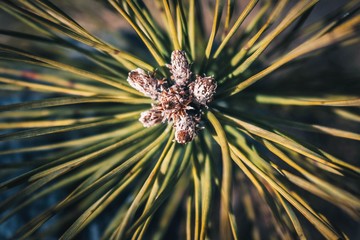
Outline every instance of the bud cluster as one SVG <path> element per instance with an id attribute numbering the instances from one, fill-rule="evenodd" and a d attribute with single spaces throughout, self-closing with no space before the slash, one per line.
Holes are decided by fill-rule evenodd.
<path id="1" fill-rule="evenodd" d="M 162 79 L 158 79 L 153 75 L 147 73 L 143 70 L 139 68 L 130 72 L 127 80 L 131 86 L 146 96 L 156 100 L 151 109 L 142 113 L 139 120 L 145 127 L 150 127 L 160 123 L 173 122 L 175 130 L 175 140 L 179 143 L 184 144 L 190 142 L 196 137 L 197 133 L 200 129 L 199 125 L 201 120 L 202 109 L 207 108 L 207 104 L 212 101 L 217 85 L 215 79 L 212 77 L 195 75 L 195 79 L 192 79 L 192 75 L 185 51 L 177 50 L 172 52 L 171 59 L 171 64 L 165 65 L 169 68 L 171 75 L 171 80 Z"/>

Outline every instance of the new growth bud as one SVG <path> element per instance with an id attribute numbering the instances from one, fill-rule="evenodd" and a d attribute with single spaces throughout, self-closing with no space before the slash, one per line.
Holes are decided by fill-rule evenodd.
<path id="1" fill-rule="evenodd" d="M 134 70 L 129 73 L 127 81 L 128 81 L 131 86 L 140 92 L 149 97 L 155 100 L 158 96 L 159 94 L 158 89 L 159 87 L 158 80 L 154 78 L 148 74 L 142 69 L 138 68 L 138 69 Z"/>
<path id="2" fill-rule="evenodd" d="M 207 109 L 207 104 L 211 102 L 215 93 L 217 86 L 215 79 L 213 77 L 209 77 L 205 76 L 204 77 L 200 76 L 196 76 L 196 78 L 194 82 L 190 84 L 190 90 L 193 96 L 194 96 L 194 100 L 198 105 L 202 105 L 206 107 Z"/>
<path id="3" fill-rule="evenodd" d="M 139 120 L 143 125 L 145 127 L 151 127 L 162 122 L 163 117 L 162 116 L 162 112 L 156 109 L 153 108 L 147 111 L 143 112 L 142 112 L 140 117 Z"/>
<path id="4" fill-rule="evenodd" d="M 171 78 L 175 81 L 176 84 L 180 86 L 184 86 L 188 84 L 191 76 L 191 73 L 188 61 L 186 57 L 186 53 L 180 50 L 176 50 L 172 52 L 171 57 L 171 65 L 167 64 L 166 66 L 170 69 L 172 76 Z"/>
<path id="5" fill-rule="evenodd" d="M 178 143 L 183 144 L 187 143 L 193 140 L 197 134 L 197 124 L 193 117 L 189 115 L 185 115 L 187 116 L 180 117 L 177 122 L 175 122 L 174 126 L 176 130 L 175 131 L 175 139 Z"/>
<path id="6" fill-rule="evenodd" d="M 130 72 L 128 79 L 129 84 L 143 94 L 157 101 L 153 104 L 151 109 L 142 113 L 139 120 L 145 127 L 151 127 L 166 121 L 174 123 L 175 133 L 175 140 L 181 144 L 185 144 L 193 140 L 201 128 L 200 125 L 202 108 L 207 108 L 207 104 L 212 101 L 217 85 L 214 77 L 200 76 L 196 76 L 195 80 L 192 79 L 192 74 L 184 51 L 178 50 L 172 52 L 171 59 L 171 65 L 165 65 L 169 68 L 172 75 L 171 78 L 174 82 L 168 85 L 166 79 L 159 80 L 148 74 L 143 70 L 139 68 Z"/>

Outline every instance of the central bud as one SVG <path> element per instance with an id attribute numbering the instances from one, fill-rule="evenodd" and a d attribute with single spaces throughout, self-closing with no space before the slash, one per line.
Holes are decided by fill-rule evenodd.
<path id="1" fill-rule="evenodd" d="M 158 79 L 152 74 L 147 73 L 143 70 L 139 68 L 130 72 L 127 80 L 130 85 L 145 95 L 155 100 L 151 109 L 142 113 L 139 120 L 145 127 L 150 127 L 160 123 L 173 122 L 175 130 L 175 140 L 179 143 L 184 144 L 193 140 L 200 129 L 200 124 L 203 108 L 208 108 L 207 104 L 212 101 L 217 85 L 213 77 L 197 75 L 193 77 L 185 52 L 180 50 L 174 50 L 171 56 L 171 64 L 166 64 L 170 71 L 171 75 L 171 79 Z"/>

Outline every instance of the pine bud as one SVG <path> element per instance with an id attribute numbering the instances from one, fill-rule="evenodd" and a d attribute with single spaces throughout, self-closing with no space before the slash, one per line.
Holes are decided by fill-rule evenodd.
<path id="1" fill-rule="evenodd" d="M 153 99 L 157 99 L 159 94 L 158 89 L 158 80 L 154 78 L 148 74 L 142 69 L 141 68 L 137 68 L 137 69 L 130 72 L 127 80 L 131 86 L 140 92 L 149 97 Z"/>
<path id="2" fill-rule="evenodd" d="M 163 112 L 158 110 L 153 108 L 154 109 L 147 110 L 149 111 L 142 112 L 140 117 L 139 120 L 143 125 L 145 127 L 151 127 L 162 122 L 163 118 L 162 113 Z"/>
<path id="3" fill-rule="evenodd" d="M 181 117 L 175 122 L 174 126 L 176 130 L 175 131 L 175 139 L 178 143 L 183 144 L 185 144 L 191 141 L 195 138 L 196 134 L 196 122 L 191 116 L 187 115 Z"/>
<path id="4" fill-rule="evenodd" d="M 172 52 L 171 57 L 171 65 L 167 64 L 167 66 L 172 74 L 172 78 L 178 86 L 183 86 L 188 84 L 191 76 L 191 73 L 188 61 L 187 62 L 186 53 L 180 50 L 176 50 Z"/>
<path id="5" fill-rule="evenodd" d="M 127 80 L 130 85 L 146 96 L 150 97 L 156 101 L 150 110 L 141 113 L 139 120 L 145 127 L 150 127 L 163 122 L 174 122 L 175 134 L 175 140 L 181 144 L 185 144 L 191 141 L 196 137 L 197 133 L 201 128 L 199 126 L 201 122 L 202 111 L 203 107 L 207 107 L 207 104 L 212 101 L 217 85 L 216 81 L 213 77 L 201 76 L 197 75 L 195 80 L 191 78 L 191 73 L 185 52 L 180 50 L 172 51 L 171 58 L 171 65 L 166 65 L 172 74 L 171 79 L 175 81 L 175 84 L 168 84 L 167 79 L 158 79 L 139 68 L 130 72 Z"/>
<path id="6" fill-rule="evenodd" d="M 194 82 L 190 84 L 190 90 L 192 93 L 194 97 L 194 101 L 198 104 L 207 107 L 207 103 L 211 102 L 215 93 L 217 86 L 215 79 L 213 77 L 209 77 L 205 76 L 204 77 L 200 76 L 196 76 L 196 78 Z"/>

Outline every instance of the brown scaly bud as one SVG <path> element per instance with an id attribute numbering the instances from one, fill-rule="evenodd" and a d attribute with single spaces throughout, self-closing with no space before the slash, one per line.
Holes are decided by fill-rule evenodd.
<path id="1" fill-rule="evenodd" d="M 149 110 L 141 113 L 139 120 L 143 125 L 145 127 L 151 127 L 153 126 L 161 123 L 163 119 L 162 112 L 157 109 L 153 108 Z"/>
<path id="2" fill-rule="evenodd" d="M 171 57 L 171 65 L 167 64 L 166 66 L 170 69 L 172 76 L 171 78 L 175 81 L 176 84 L 180 86 L 184 86 L 188 84 L 191 76 L 191 73 L 189 64 L 187 60 L 185 51 L 177 50 L 176 50 L 172 52 Z"/>
<path id="3" fill-rule="evenodd" d="M 168 122 L 173 122 L 175 130 L 175 141 L 181 144 L 185 144 L 193 140 L 201 129 L 199 126 L 201 121 L 202 112 L 202 108 L 212 101 L 217 85 L 216 81 L 213 77 L 201 76 L 196 76 L 195 80 L 191 79 L 191 71 L 184 51 L 178 50 L 172 52 L 171 59 L 171 65 L 166 65 L 172 74 L 171 79 L 175 81 L 175 84 L 168 84 L 167 79 L 157 79 L 155 75 L 151 75 L 139 68 L 130 72 L 128 79 L 130 85 L 145 95 L 150 97 L 156 101 L 150 110 L 141 113 L 140 122 L 146 127 L 151 127 L 157 124 Z"/>
<path id="4" fill-rule="evenodd" d="M 143 69 L 139 68 L 137 68 L 137 69 L 130 72 L 127 80 L 131 86 L 140 92 L 149 97 L 153 99 L 157 99 L 159 94 L 158 88 L 159 88 L 158 80 L 154 78 L 150 75 L 146 73 Z"/>
<path id="5" fill-rule="evenodd" d="M 191 141 L 196 137 L 197 133 L 196 125 L 197 125 L 196 121 L 190 116 L 189 115 L 185 115 L 177 120 L 174 125 L 175 129 L 175 139 L 178 143 L 183 144 L 185 144 Z"/>
<path id="6" fill-rule="evenodd" d="M 207 104 L 212 101 L 214 95 L 217 87 L 217 84 L 214 78 L 205 76 L 204 77 L 200 76 L 196 76 L 196 77 L 195 81 L 190 84 L 189 87 L 190 91 L 192 94 L 194 98 L 194 102 L 200 105 L 207 107 Z"/>
<path id="7" fill-rule="evenodd" d="M 165 119 L 166 119 L 170 122 L 176 121 L 179 117 L 186 115 L 188 110 L 193 110 L 193 108 L 190 104 L 192 103 L 192 95 L 190 95 L 187 89 L 183 87 L 176 85 L 172 85 L 171 87 L 165 90 L 159 95 L 158 102 L 159 102 L 158 107 L 161 107 Z"/>

